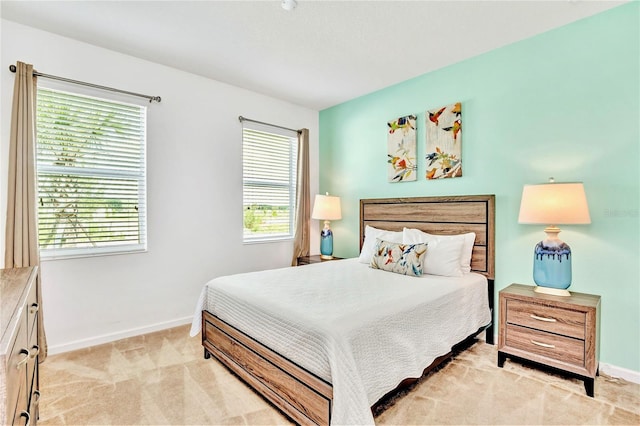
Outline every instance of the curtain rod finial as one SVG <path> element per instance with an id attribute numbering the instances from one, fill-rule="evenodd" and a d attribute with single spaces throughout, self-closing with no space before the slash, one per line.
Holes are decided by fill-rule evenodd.
<path id="1" fill-rule="evenodd" d="M 14 73 L 18 70 L 17 69 L 16 66 L 12 64 L 12 65 L 9 66 L 9 70 Z"/>

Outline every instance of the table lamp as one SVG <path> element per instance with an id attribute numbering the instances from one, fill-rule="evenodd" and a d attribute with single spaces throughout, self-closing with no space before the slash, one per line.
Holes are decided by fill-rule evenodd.
<path id="1" fill-rule="evenodd" d="M 552 177 L 549 183 L 524 186 L 522 195 L 518 222 L 525 224 L 544 224 L 548 225 L 545 231 L 547 238 L 536 245 L 534 250 L 533 277 L 536 284 L 535 292 L 564 296 L 571 295 L 567 289 L 571 284 L 572 275 L 571 268 L 571 250 L 569 246 L 557 237 L 561 230 L 555 225 L 564 224 L 587 224 L 591 223 L 585 192 L 582 183 L 555 183 Z"/>
<path id="2" fill-rule="evenodd" d="M 316 195 L 312 212 L 312 219 L 324 220 L 324 227 L 321 232 L 321 242 L 320 246 L 321 258 L 329 260 L 333 258 L 333 234 L 329 226 L 331 220 L 337 220 L 341 219 L 341 211 L 340 198 L 336 196 L 329 196 L 328 191 L 325 195 Z"/>

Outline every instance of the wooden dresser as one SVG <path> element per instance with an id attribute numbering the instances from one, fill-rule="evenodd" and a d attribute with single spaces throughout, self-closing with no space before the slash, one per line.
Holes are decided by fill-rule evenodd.
<path id="1" fill-rule="evenodd" d="M 500 327 L 498 353 L 498 366 L 502 368 L 506 357 L 520 358 L 560 370 L 584 380 L 586 392 L 590 396 L 594 397 L 594 380 L 598 373 L 599 349 L 600 296 L 571 292 L 571 296 L 558 296 L 536 293 L 533 286 L 513 284 L 499 292 L 500 316 Z"/>
<path id="2" fill-rule="evenodd" d="M 38 342 L 38 311 L 36 277 L 38 272 L 37 267 L 25 267 L 27 268 L 0 269 L 0 425 L 36 424 L 38 416 L 39 391 L 38 360 L 39 351 Z"/>

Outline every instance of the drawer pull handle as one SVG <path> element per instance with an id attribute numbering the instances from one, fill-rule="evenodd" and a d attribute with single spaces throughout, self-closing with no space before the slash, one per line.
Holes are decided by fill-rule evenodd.
<path id="1" fill-rule="evenodd" d="M 21 349 L 20 354 L 24 355 L 24 358 L 21 360 L 16 364 L 16 368 L 19 369 L 25 364 L 27 363 L 30 357 L 30 353 L 29 350 L 25 349 Z"/>
<path id="2" fill-rule="evenodd" d="M 39 346 L 37 345 L 33 345 L 33 346 L 29 352 L 30 352 L 30 357 L 33 358 L 37 357 L 37 356 L 39 353 Z"/>
<path id="3" fill-rule="evenodd" d="M 558 321 L 554 318 L 551 318 L 541 317 L 534 314 L 530 314 L 530 317 L 537 320 L 541 321 L 550 322 L 554 322 Z"/>
<path id="4" fill-rule="evenodd" d="M 555 345 L 549 344 L 547 344 L 539 342 L 532 340 L 529 341 L 532 343 L 532 344 L 546 348 L 554 349 L 555 347 Z"/>
<path id="5" fill-rule="evenodd" d="M 25 426 L 29 426 L 30 424 L 30 413 L 26 411 L 22 411 L 20 414 L 20 417 L 25 417 L 26 419 L 26 421 Z"/>
<path id="6" fill-rule="evenodd" d="M 33 303 L 30 308 L 30 314 L 34 314 L 38 312 L 39 311 L 39 307 L 38 303 Z"/>

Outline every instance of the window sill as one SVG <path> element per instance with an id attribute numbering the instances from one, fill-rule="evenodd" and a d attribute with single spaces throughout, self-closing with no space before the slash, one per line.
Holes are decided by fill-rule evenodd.
<path id="1" fill-rule="evenodd" d="M 270 243 L 277 243 L 293 241 L 295 239 L 292 237 L 287 236 L 289 237 L 275 238 L 256 239 L 250 240 L 243 240 L 243 245 L 261 244 Z"/>
<path id="2" fill-rule="evenodd" d="M 70 251 L 65 253 L 64 251 L 60 250 L 48 253 L 43 251 L 40 252 L 40 261 L 44 262 L 62 260 L 67 260 L 85 258 L 109 256 L 136 254 L 145 253 L 148 251 L 146 247 L 144 248 L 132 249 L 126 250 L 122 249 L 116 250 L 95 251 L 90 253 L 85 251 Z"/>

